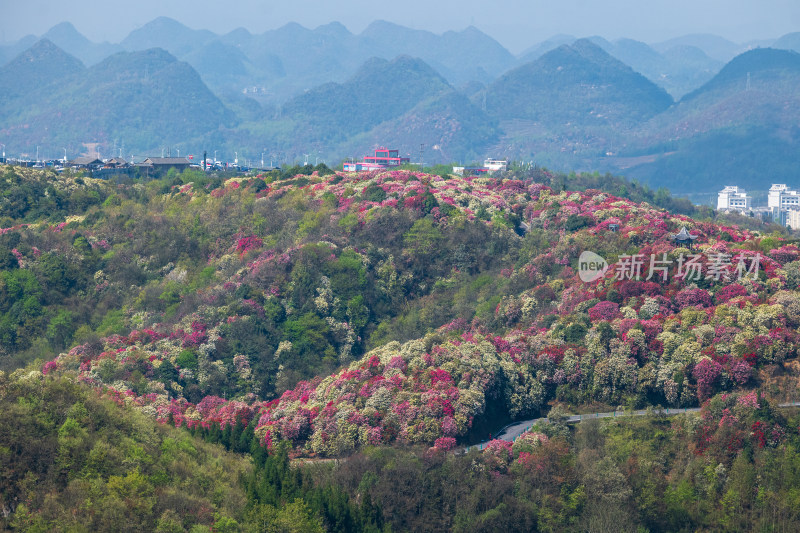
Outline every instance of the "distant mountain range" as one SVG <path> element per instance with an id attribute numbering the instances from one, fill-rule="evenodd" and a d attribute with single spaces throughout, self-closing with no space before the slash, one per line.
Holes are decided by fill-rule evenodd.
<path id="1" fill-rule="evenodd" d="M 759 189 L 776 180 L 793 181 L 800 158 L 800 107 L 795 88 L 800 80 L 800 32 L 774 40 L 740 45 L 711 35 L 692 35 L 652 45 L 628 39 L 552 37 L 515 57 L 493 39 L 474 28 L 438 35 L 377 20 L 357 36 L 336 22 L 310 30 L 294 23 L 256 36 L 241 28 L 224 35 L 188 28 L 169 18 L 159 18 L 132 32 L 119 43 L 92 43 L 66 22 L 53 27 L 42 39 L 28 37 L 0 49 L 0 134 L 10 153 L 32 153 L 37 145 L 46 151 L 78 153 L 98 143 L 107 156 L 125 146 L 126 155 L 155 153 L 168 145 L 191 153 L 207 149 L 251 155 L 266 152 L 285 161 L 299 160 L 305 154 L 334 163 L 350 156 L 359 157 L 378 145 L 390 145 L 418 160 L 421 144 L 426 163 L 476 160 L 492 156 L 526 160 L 561 170 L 599 170 L 626 174 L 657 186 L 666 185 L 678 192 L 715 190 L 728 182 Z"/>
<path id="2" fill-rule="evenodd" d="M 352 34 L 342 23 L 334 22 L 311 29 L 293 23 L 255 35 L 241 27 L 222 36 L 207 30 L 194 30 L 168 17 L 159 17 L 132 32 L 118 43 L 92 43 L 67 22 L 56 25 L 41 37 L 28 36 L 17 42 L 0 46 L 0 65 L 8 62 L 41 38 L 45 38 L 90 66 L 119 51 L 137 51 L 159 47 L 193 66 L 213 91 L 230 90 L 239 92 L 248 87 L 264 88 L 264 92 L 256 93 L 260 101 L 275 104 L 284 102 L 297 93 L 329 81 L 344 81 L 372 56 L 391 60 L 400 54 L 421 58 L 457 88 L 471 81 L 489 83 L 512 68 L 529 62 L 561 45 L 575 43 L 575 36 L 559 35 L 535 44 L 516 57 L 494 39 L 474 27 L 438 34 L 408 28 L 385 21 L 375 21 L 359 34 Z M 772 40 L 744 43 L 735 43 L 714 35 L 689 35 L 650 45 L 629 38 L 610 42 L 600 37 L 589 37 L 593 42 L 678 98 L 698 87 L 735 56 L 755 47 L 772 47 L 800 51 L 800 31 Z"/>

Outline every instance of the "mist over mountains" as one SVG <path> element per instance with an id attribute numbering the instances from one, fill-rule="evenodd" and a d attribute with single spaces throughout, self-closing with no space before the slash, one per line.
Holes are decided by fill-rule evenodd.
<path id="1" fill-rule="evenodd" d="M 172 146 L 187 154 L 216 149 L 223 158 L 237 152 L 258 160 L 263 152 L 281 161 L 297 161 L 307 154 L 334 164 L 347 157 L 360 157 L 378 145 L 391 145 L 418 162 L 422 146 L 426 163 L 472 162 L 489 156 L 532 161 L 559 170 L 595 170 L 621 173 L 676 192 L 713 191 L 730 182 L 758 190 L 776 181 L 791 182 L 800 159 L 796 88 L 800 75 L 800 33 L 787 34 L 772 41 L 739 44 L 711 35 L 691 35 L 652 45 L 624 38 L 612 42 L 597 36 L 582 39 L 561 35 L 533 45 L 517 57 L 475 27 L 439 35 L 377 20 L 358 35 L 336 22 L 310 30 L 295 23 L 257 35 L 240 28 L 224 35 L 189 28 L 163 16 L 134 31 L 117 43 L 92 43 L 68 23 L 58 24 L 40 38 L 28 37 L 0 48 L 0 133 L 10 155 L 40 152 L 60 157 L 64 149 L 76 155 L 97 144 L 105 156 L 125 145 L 125 156 L 154 154 Z"/>

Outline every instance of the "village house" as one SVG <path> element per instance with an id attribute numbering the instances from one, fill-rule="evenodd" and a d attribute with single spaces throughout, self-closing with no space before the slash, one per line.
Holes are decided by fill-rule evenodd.
<path id="1" fill-rule="evenodd" d="M 140 173 L 147 176 L 158 177 L 166 175 L 173 168 L 178 172 L 182 172 L 190 167 L 190 161 L 184 157 L 148 157 L 138 165 L 140 169 Z"/>

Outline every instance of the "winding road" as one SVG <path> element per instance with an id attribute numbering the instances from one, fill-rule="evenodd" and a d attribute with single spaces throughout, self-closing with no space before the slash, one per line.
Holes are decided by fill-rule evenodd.
<path id="1" fill-rule="evenodd" d="M 668 416 L 672 416 L 681 414 L 699 412 L 701 408 L 669 408 L 665 409 L 646 409 L 631 411 L 616 411 L 566 416 L 565 423 L 577 423 L 586 420 L 605 418 L 612 418 L 634 416 L 644 416 L 650 413 L 657 415 Z M 506 426 L 499 431 L 496 437 L 497 439 L 512 442 L 525 432 L 530 430 L 532 426 L 539 422 L 546 423 L 550 423 L 549 418 L 539 418 L 515 422 Z M 777 404 L 779 408 L 800 407 L 800 401 Z M 487 442 L 476 444 L 463 448 L 464 453 L 473 448 L 483 449 Z"/>

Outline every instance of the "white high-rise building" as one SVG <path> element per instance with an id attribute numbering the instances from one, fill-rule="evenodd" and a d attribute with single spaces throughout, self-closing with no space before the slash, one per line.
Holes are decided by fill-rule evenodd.
<path id="1" fill-rule="evenodd" d="M 745 190 L 741 189 L 737 186 L 726 186 L 723 190 L 718 193 L 718 197 L 717 210 L 732 210 L 745 212 L 751 209 L 751 197 L 747 195 Z"/>
<path id="2" fill-rule="evenodd" d="M 768 207 L 774 210 L 783 210 L 800 209 L 800 192 L 788 189 L 787 185 L 783 184 L 773 184 L 769 190 L 768 197 Z"/>
<path id="3" fill-rule="evenodd" d="M 783 225 L 787 225 L 788 221 L 787 216 L 790 212 L 800 210 L 800 192 L 793 190 L 789 190 L 786 184 L 773 184 L 768 193 L 768 207 L 771 213 L 774 222 Z"/>

